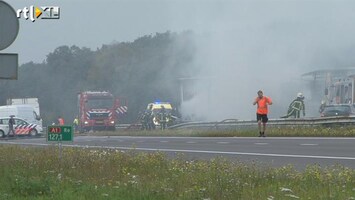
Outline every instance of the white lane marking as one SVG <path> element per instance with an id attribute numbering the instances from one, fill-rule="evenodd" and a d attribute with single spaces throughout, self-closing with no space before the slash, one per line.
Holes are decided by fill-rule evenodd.
<path id="1" fill-rule="evenodd" d="M 310 144 L 299 144 L 302 146 L 318 146 L 320 144 L 312 144 L 308 143 Z"/>
<path id="2" fill-rule="evenodd" d="M 343 140 L 355 140 L 355 137 L 308 137 L 268 137 L 264 139 L 275 140 L 291 140 L 289 139 L 296 140 Z M 188 139 L 186 138 L 193 139 L 205 140 L 214 139 L 238 139 L 236 140 L 243 139 L 261 139 L 257 137 L 177 137 L 171 136 L 170 139 Z M 136 138 L 161 139 L 165 139 L 168 137 L 154 136 L 109 136 L 112 138 Z M 82 137 L 86 137 L 97 138 L 101 136 L 99 136 L 75 136 L 79 138 Z"/>
<path id="3" fill-rule="evenodd" d="M 168 143 L 170 141 L 159 141 L 162 143 Z"/>
<path id="4" fill-rule="evenodd" d="M 253 143 L 256 145 L 266 145 L 270 143 L 268 143 Z"/>
<path id="5" fill-rule="evenodd" d="M 197 142 L 191 141 L 187 141 L 186 143 L 193 144 Z"/>
<path id="6" fill-rule="evenodd" d="M 146 141 L 140 140 L 138 141 L 136 142 L 138 143 L 144 143 Z"/>
<path id="7" fill-rule="evenodd" d="M 217 142 L 217 144 L 229 144 L 231 142 Z"/>
<path id="8" fill-rule="evenodd" d="M 61 146 L 68 147 L 89 148 L 98 148 L 109 149 L 130 150 L 151 151 L 173 152 L 195 153 L 216 154 L 237 155 L 244 155 L 259 156 L 280 157 L 302 158 L 328 159 L 339 160 L 355 160 L 355 157 L 327 156 L 316 156 L 308 155 L 286 154 L 273 154 L 259 153 L 237 152 L 214 151 L 193 150 L 185 149 L 187 150 L 179 149 L 169 149 L 147 148 L 142 148 L 124 147 L 120 147 L 100 146 L 78 145 L 61 144 L 63 145 Z M 5 144 L 25 145 L 40 146 L 50 146 L 57 145 L 57 144 L 25 143 L 7 142 L 3 142 L 1 141 L 0 143 Z"/>

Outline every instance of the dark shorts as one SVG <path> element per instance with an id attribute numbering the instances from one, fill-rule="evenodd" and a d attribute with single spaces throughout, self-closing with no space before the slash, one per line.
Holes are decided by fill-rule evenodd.
<path id="1" fill-rule="evenodd" d="M 257 113 L 256 115 L 257 121 L 262 121 L 263 123 L 267 123 L 268 119 L 267 115 L 265 114 L 259 114 Z"/>

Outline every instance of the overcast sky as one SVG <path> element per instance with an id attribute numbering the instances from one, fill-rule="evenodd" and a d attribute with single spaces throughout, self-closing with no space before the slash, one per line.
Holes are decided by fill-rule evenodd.
<path id="1" fill-rule="evenodd" d="M 274 105 L 277 115 L 287 110 L 287 105 L 299 91 L 303 91 L 307 96 L 307 88 L 302 88 L 300 81 L 300 75 L 313 70 L 325 68 L 341 68 L 355 66 L 355 1 L 329 0 L 308 1 L 304 0 L 265 0 L 259 1 L 247 0 L 243 1 L 209 0 L 10 0 L 6 0 L 15 10 L 32 5 L 41 6 L 48 5 L 61 7 L 60 20 L 39 20 L 33 22 L 20 19 L 20 33 L 14 44 L 2 52 L 19 53 L 20 63 L 32 61 L 41 62 L 46 59 L 46 55 L 61 45 L 76 45 L 80 47 L 88 47 L 94 50 L 106 43 L 132 41 L 141 36 L 167 31 L 178 32 L 186 30 L 191 30 L 201 37 L 196 41 L 198 51 L 194 61 L 194 65 L 204 67 L 204 71 L 208 71 L 224 80 L 215 84 L 212 88 L 218 88 L 215 94 L 226 99 L 227 106 L 221 111 L 221 115 L 228 116 L 235 117 L 235 110 L 239 110 L 240 115 L 253 117 L 251 110 L 256 109 L 251 106 L 246 108 L 245 104 L 251 104 L 258 89 L 265 89 L 265 94 L 270 95 L 277 101 L 286 103 Z M 240 98 L 240 94 L 245 96 L 240 103 L 236 103 Z M 211 102 L 218 102 L 222 99 L 212 99 Z M 209 113 L 207 109 L 200 113 Z M 223 86 L 227 90 L 220 90 Z"/>
<path id="2" fill-rule="evenodd" d="M 297 36 L 294 40 L 299 40 L 302 36 L 304 43 L 314 42 L 329 47 L 337 47 L 353 41 L 355 15 L 353 11 L 355 7 L 355 1 L 327 0 L 312 1 L 288 0 L 239 1 L 211 0 L 6 0 L 15 10 L 32 5 L 39 6 L 48 5 L 59 6 L 61 10 L 61 18 L 57 20 L 39 20 L 32 22 L 28 20 L 20 19 L 20 31 L 17 39 L 12 46 L 4 51 L 9 52 L 18 52 L 20 56 L 20 63 L 31 61 L 40 62 L 45 59 L 46 55 L 60 45 L 75 45 L 93 48 L 99 47 L 103 44 L 108 44 L 112 42 L 132 41 L 138 37 L 158 32 L 191 30 L 201 33 L 211 31 L 238 31 L 243 34 L 264 31 L 268 26 L 270 31 L 273 25 L 276 32 L 285 35 L 279 39 L 284 39 L 290 35 Z M 255 38 L 244 38 L 249 42 L 256 42 Z M 265 37 L 274 33 L 265 31 Z"/>

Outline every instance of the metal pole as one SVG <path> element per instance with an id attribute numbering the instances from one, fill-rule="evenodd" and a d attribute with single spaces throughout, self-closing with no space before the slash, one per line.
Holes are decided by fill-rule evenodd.
<path id="1" fill-rule="evenodd" d="M 62 162 L 62 143 L 60 140 L 59 145 L 59 156 L 60 166 Z"/>

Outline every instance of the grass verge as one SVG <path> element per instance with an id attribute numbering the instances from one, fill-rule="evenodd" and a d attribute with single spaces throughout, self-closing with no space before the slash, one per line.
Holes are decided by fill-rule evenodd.
<path id="1" fill-rule="evenodd" d="M 334 166 L 327 168 L 321 168 L 315 165 L 309 166 L 300 173 L 291 166 L 286 166 L 279 168 L 262 168 L 258 165 L 246 164 L 239 162 L 233 162 L 218 158 L 208 161 L 185 161 L 183 154 L 174 159 L 167 159 L 164 153 L 141 153 L 134 151 L 105 150 L 72 148 L 64 148 L 62 159 L 58 159 L 59 153 L 57 147 L 35 148 L 29 148 L 17 146 L 2 145 L 0 157 L 0 199 L 115 199 L 199 199 L 204 200 L 211 199 L 264 199 L 268 200 L 279 199 L 355 199 L 355 170 L 340 166 Z"/>
<path id="2" fill-rule="evenodd" d="M 197 137 L 254 137 L 259 135 L 258 131 L 257 129 L 233 130 L 217 130 L 213 129 L 207 130 L 181 129 L 183 130 L 163 130 L 165 131 L 157 130 L 150 131 L 132 130 L 133 131 L 121 130 L 114 131 L 91 132 L 83 134 L 77 134 L 77 135 L 116 136 L 128 136 L 126 135 L 135 136 L 174 136 Z M 294 127 L 291 126 L 287 127 L 267 127 L 266 133 L 268 137 L 333 137 L 355 137 L 355 126 L 338 126 L 326 127 L 322 126 L 312 127 Z"/>

